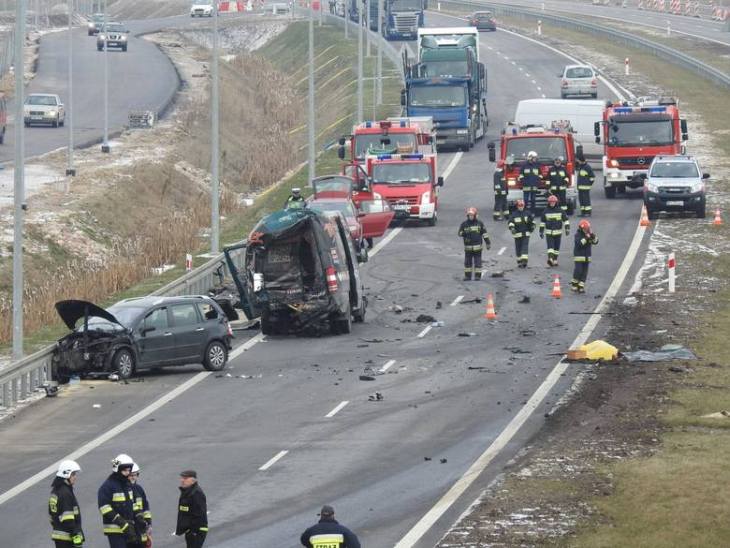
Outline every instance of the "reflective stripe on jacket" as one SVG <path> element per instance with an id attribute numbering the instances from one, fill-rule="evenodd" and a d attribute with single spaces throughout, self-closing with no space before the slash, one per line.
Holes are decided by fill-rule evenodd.
<path id="1" fill-rule="evenodd" d="M 598 238 L 596 234 L 586 234 L 581 228 L 575 233 L 574 246 L 574 262 L 591 262 L 592 246 L 598 244 Z"/>
<path id="2" fill-rule="evenodd" d="M 461 223 L 458 232 L 459 237 L 463 239 L 465 251 L 482 251 L 482 241 L 489 243 L 490 241 L 486 228 L 482 221 L 477 218 L 473 220 L 468 219 Z"/>
<path id="3" fill-rule="evenodd" d="M 126 522 L 134 522 L 134 495 L 132 489 L 132 485 L 127 478 L 118 473 L 112 473 L 105 481 L 98 490 L 98 505 L 103 521 L 103 531 L 105 535 L 124 534 L 128 526 Z"/>
<path id="4" fill-rule="evenodd" d="M 542 211 L 540 226 L 540 232 L 551 236 L 561 235 L 564 229 L 569 228 L 569 219 L 565 211 L 558 205 L 554 207 L 548 206 Z"/>
<path id="5" fill-rule="evenodd" d="M 508 223 L 508 228 L 512 231 L 515 238 L 519 238 L 529 236 L 534 229 L 534 219 L 533 214 L 526 210 L 520 211 L 519 209 L 515 209 L 510 215 Z"/>
<path id="6" fill-rule="evenodd" d="M 539 164 L 527 162 L 522 168 L 519 176 L 519 180 L 522 184 L 523 189 L 528 188 L 537 188 L 541 182 L 540 169 Z"/>
<path id="7" fill-rule="evenodd" d="M 549 185 L 551 190 L 564 190 L 568 188 L 569 182 L 569 178 L 566 170 L 562 167 L 552 166 L 548 174 L 549 180 Z"/>
<path id="8" fill-rule="evenodd" d="M 577 186 L 578 190 L 590 190 L 595 180 L 595 175 L 593 170 L 589 164 L 585 162 L 585 164 L 579 166 L 577 180 Z"/>
<path id="9" fill-rule="evenodd" d="M 508 191 L 508 187 L 506 178 L 504 172 L 498 170 L 494 172 L 493 181 L 494 189 L 494 193 L 496 196 L 507 195 Z"/>
<path id="10" fill-rule="evenodd" d="M 81 525 L 81 516 L 77 500 L 74 493 L 73 488 L 69 483 L 62 478 L 54 478 L 54 480 L 48 506 L 49 512 L 49 516 L 52 529 L 51 538 L 54 540 L 72 542 L 74 537 L 78 536 L 83 540 L 83 533 Z"/>

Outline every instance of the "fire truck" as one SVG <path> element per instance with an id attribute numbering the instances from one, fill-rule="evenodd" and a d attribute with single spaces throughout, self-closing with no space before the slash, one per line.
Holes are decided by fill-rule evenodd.
<path id="1" fill-rule="evenodd" d="M 366 165 L 371 184 L 371 193 L 377 198 L 381 197 L 389 203 L 397 218 L 425 221 L 430 227 L 437 223 L 438 199 L 439 188 L 443 186 L 443 178 L 437 175 L 436 154 L 383 154 L 368 156 Z"/>
<path id="2" fill-rule="evenodd" d="M 537 153 L 540 167 L 541 181 L 536 198 L 536 207 L 545 208 L 549 191 L 548 172 L 556 157 L 563 157 L 565 169 L 569 177 L 569 185 L 566 193 L 568 214 L 572 214 L 576 208 L 577 194 L 575 178 L 575 156 L 583 154 L 580 144 L 576 147 L 571 126 L 568 121 L 553 121 L 549 128 L 535 125 L 516 126 L 509 123 L 502 131 L 500 142 L 500 160 L 496 161 L 496 148 L 494 142 L 488 144 L 489 158 L 491 162 L 497 161 L 497 166 L 503 169 L 508 185 L 508 205 L 513 208 L 517 200 L 523 199 L 522 185 L 519 179 L 520 172 L 531 150 Z"/>
<path id="3" fill-rule="evenodd" d="M 413 117 L 409 118 L 391 118 L 381 121 L 366 121 L 354 126 L 352 135 L 341 137 L 339 141 L 338 155 L 341 160 L 346 158 L 346 145 L 349 140 L 350 148 L 350 159 L 353 164 L 363 164 L 367 155 L 372 154 L 433 153 L 435 143 L 433 122 L 431 117 Z"/>
<path id="4" fill-rule="evenodd" d="M 634 188 L 643 188 L 648 169 L 655 156 L 683 154 L 685 148 L 683 143 L 688 139 L 687 123 L 680 116 L 677 99 L 672 97 L 652 98 L 643 97 L 632 103 L 607 103 L 603 113 L 603 120 L 595 123 L 594 130 L 596 143 L 603 141 L 604 148 L 603 161 L 604 187 L 606 198 L 615 198 L 617 192 L 625 192 L 627 187 Z"/>

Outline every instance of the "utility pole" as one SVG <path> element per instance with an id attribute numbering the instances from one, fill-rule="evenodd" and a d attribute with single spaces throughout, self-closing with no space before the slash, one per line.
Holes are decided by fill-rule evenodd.
<path id="1" fill-rule="evenodd" d="M 103 47 L 103 56 L 104 74 L 103 95 L 104 117 L 103 140 L 101 147 L 101 153 L 110 153 L 110 146 L 108 140 L 109 121 L 108 118 L 109 113 L 108 102 L 108 94 L 109 96 L 108 83 L 109 72 L 108 63 L 107 32 L 107 0 L 104 0 L 103 9 L 103 25 L 100 33 L 104 34 Z"/>
<path id="2" fill-rule="evenodd" d="M 378 30 L 377 53 L 377 104 L 382 106 L 383 98 L 383 85 L 382 81 L 383 75 L 382 76 L 383 57 L 382 44 L 383 40 L 382 27 L 382 16 L 383 0 L 376 0 L 378 3 L 377 18 L 378 16 Z"/>
<path id="3" fill-rule="evenodd" d="M 363 15 L 362 2 L 360 2 L 359 15 L 359 24 L 358 47 L 358 61 L 357 84 L 357 118 L 356 123 L 362 122 L 364 115 L 363 92 Z"/>
<path id="4" fill-rule="evenodd" d="M 309 45 L 308 82 L 308 174 L 310 185 L 316 174 L 315 157 L 315 100 L 314 96 L 315 92 L 314 83 L 314 34 L 313 11 L 310 6 L 308 33 Z"/>
<path id="5" fill-rule="evenodd" d="M 214 24 L 212 42 L 212 73 L 211 98 L 212 102 L 211 115 L 211 253 L 215 254 L 219 253 L 219 226 L 220 222 L 219 205 L 219 90 L 219 63 L 218 8 L 217 1 L 214 5 Z"/>
<path id="6" fill-rule="evenodd" d="M 349 7 L 348 3 L 344 3 L 344 27 L 345 39 L 349 39 L 349 24 L 350 18 Z"/>
<path id="7" fill-rule="evenodd" d="M 319 0 L 319 13 L 318 26 L 322 28 L 323 22 L 323 2 L 326 0 Z M 312 3 L 310 6 L 310 12 L 314 4 Z"/>
<path id="8" fill-rule="evenodd" d="M 20 360 L 23 356 L 23 256 L 23 240 L 24 214 L 26 209 L 25 198 L 24 163 L 24 68 L 25 8 L 25 1 L 16 1 L 15 17 L 16 21 L 15 29 L 14 58 L 15 92 L 15 145 L 14 172 L 14 227 L 13 250 L 13 323 L 12 356 L 14 360 Z"/>
<path id="9" fill-rule="evenodd" d="M 370 31 L 371 21 L 371 11 L 370 13 L 371 5 L 371 0 L 366 0 L 365 4 L 366 12 L 366 21 L 367 21 L 366 25 L 367 45 L 367 57 L 371 57 L 371 35 Z"/>
<path id="10" fill-rule="evenodd" d="M 68 127 L 68 147 L 66 176 L 76 176 L 73 159 L 74 150 L 73 131 L 73 64 L 73 45 L 72 20 L 74 12 L 73 5 L 73 0 L 68 0 L 68 87 L 67 106 L 65 110 L 65 123 Z"/>

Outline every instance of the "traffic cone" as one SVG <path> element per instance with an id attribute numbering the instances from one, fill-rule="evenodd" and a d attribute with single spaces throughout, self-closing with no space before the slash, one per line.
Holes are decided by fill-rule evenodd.
<path id="1" fill-rule="evenodd" d="M 718 226 L 722 225 L 723 223 L 722 218 L 720 213 L 720 209 L 716 209 L 715 216 L 713 221 L 713 225 Z"/>
<path id="2" fill-rule="evenodd" d="M 558 299 L 562 298 L 561 288 L 560 283 L 559 276 L 555 274 L 554 281 L 551 296 Z"/>
<path id="3" fill-rule="evenodd" d="M 640 226 L 645 227 L 646 227 L 650 226 L 650 222 L 648 218 L 648 214 L 646 208 L 646 206 L 643 206 L 641 215 Z"/>
<path id="4" fill-rule="evenodd" d="M 496 320 L 497 318 L 492 293 L 488 293 L 487 297 L 486 312 L 484 316 L 487 320 Z"/>

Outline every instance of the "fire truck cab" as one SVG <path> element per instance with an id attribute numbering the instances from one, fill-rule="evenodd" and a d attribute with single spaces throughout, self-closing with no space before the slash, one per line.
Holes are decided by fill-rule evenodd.
<path id="1" fill-rule="evenodd" d="M 349 140 L 350 160 L 353 164 L 364 163 L 367 154 L 411 154 L 416 153 L 429 154 L 434 152 L 435 140 L 435 133 L 432 117 L 412 117 L 410 118 L 391 118 L 381 121 L 367 121 L 354 126 L 352 135 L 341 137 L 339 141 L 338 156 L 344 160 L 346 156 L 346 146 Z"/>
<path id="2" fill-rule="evenodd" d="M 637 189 L 643 187 L 649 166 L 655 157 L 661 155 L 675 155 L 684 153 L 684 143 L 688 138 L 687 124 L 685 119 L 681 119 L 677 99 L 672 97 L 651 98 L 643 97 L 631 103 L 607 103 L 603 113 L 603 119 L 593 125 L 596 143 L 603 143 L 604 148 L 603 161 L 604 187 L 606 198 L 615 198 L 617 192 L 625 192 L 627 187 Z"/>
<path id="3" fill-rule="evenodd" d="M 536 206 L 541 209 L 546 206 L 549 193 L 549 184 L 548 173 L 556 157 L 562 157 L 564 166 L 569 176 L 569 184 L 566 194 L 569 215 L 574 212 L 577 201 L 577 193 L 575 177 L 575 157 L 582 154 L 582 147 L 575 145 L 572 129 L 567 121 L 554 121 L 550 127 L 532 125 L 520 126 L 509 124 L 502 131 L 500 142 L 500 158 L 496 160 L 496 147 L 495 142 L 488 143 L 489 160 L 497 163 L 497 167 L 503 169 L 508 185 L 508 202 L 510 209 L 514 208 L 517 200 L 523 199 L 522 185 L 519 179 L 520 172 L 527 160 L 528 153 L 534 150 L 538 155 L 538 162 L 540 166 L 541 181 L 536 198 Z"/>

